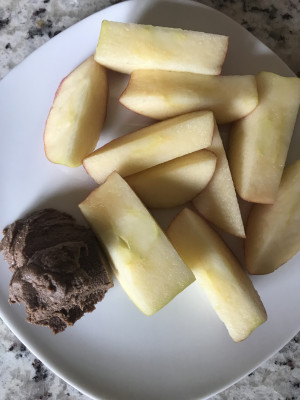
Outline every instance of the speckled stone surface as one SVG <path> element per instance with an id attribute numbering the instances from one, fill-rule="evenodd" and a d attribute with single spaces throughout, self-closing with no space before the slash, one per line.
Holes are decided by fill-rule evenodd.
<path id="1" fill-rule="evenodd" d="M 65 0 L 0 0 L 0 78 L 4 77 L 10 70 L 34 50 L 58 33 L 91 14 L 120 1 L 98 0 Z M 242 25 L 280 56 L 299 77 L 300 74 L 299 30 L 300 14 L 300 4 L 298 0 L 251 1 L 247 0 L 204 0 L 203 3 L 221 11 Z M 86 397 L 57 377 L 30 353 L 0 320 L 0 400 L 7 400 L 66 399 L 87 400 Z M 283 349 L 248 376 L 230 388 L 211 398 L 215 400 L 293 400 L 300 399 L 300 332 Z"/>

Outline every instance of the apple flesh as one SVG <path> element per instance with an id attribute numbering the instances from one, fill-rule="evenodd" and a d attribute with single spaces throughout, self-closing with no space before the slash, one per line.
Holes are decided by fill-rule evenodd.
<path id="1" fill-rule="evenodd" d="M 184 30 L 177 28 L 171 28 L 129 23 L 123 23 L 104 20 L 102 24 L 98 43 L 95 54 L 95 60 L 99 63 L 111 69 L 125 73 L 130 73 L 134 70 L 139 69 L 154 69 L 178 71 L 185 71 L 213 75 L 217 75 L 221 73 L 221 69 L 224 62 L 228 47 L 228 36 Z"/>
<path id="2" fill-rule="evenodd" d="M 243 199 L 250 202 L 269 204 L 274 203 L 280 182 L 300 103 L 300 78 L 283 77 L 269 72 L 261 72 L 256 76 L 258 88 L 259 100 L 258 106 L 250 115 L 235 123 L 230 134 L 229 149 L 229 162 L 236 190 Z"/>
<path id="3" fill-rule="evenodd" d="M 228 123 L 239 119 L 250 113 L 258 105 L 258 100 L 257 87 L 255 77 L 250 75 L 240 76 L 210 76 L 191 73 L 154 70 L 137 70 L 132 73 L 128 85 L 119 100 L 124 106 L 133 111 L 152 118 L 161 120 L 189 112 L 200 110 L 209 110 L 213 111 L 216 121 L 221 124 Z"/>
<path id="4" fill-rule="evenodd" d="M 174 297 L 196 279 L 183 262 L 161 229 L 143 204 L 123 178 L 114 172 L 107 178 L 106 182 L 93 191 L 79 206 L 85 218 L 105 248 L 111 261 L 114 273 L 124 290 L 136 306 L 146 315 L 152 315 L 171 301 Z"/>
<path id="5" fill-rule="evenodd" d="M 90 57 L 69 74 L 61 83 L 57 91 L 51 108 L 47 120 L 44 133 L 44 143 L 45 153 L 47 157 L 51 162 L 65 165 L 71 167 L 76 167 L 82 164 L 82 159 L 94 150 L 98 140 L 105 120 L 106 114 L 108 91 L 108 85 L 106 72 L 105 68 L 95 62 L 92 56 Z"/>
<path id="6" fill-rule="evenodd" d="M 257 204 L 253 206 L 248 218 L 246 229 L 245 254 L 246 267 L 249 273 L 254 274 L 267 274 L 272 272 L 292 258 L 300 249 L 300 159 L 284 170 L 276 199 L 273 205 Z"/>
<path id="7" fill-rule="evenodd" d="M 167 230 L 167 234 L 171 242 L 185 263 L 195 275 L 197 281 L 206 294 L 212 306 L 225 325 L 232 339 L 237 342 L 244 340 L 260 325 L 267 320 L 267 316 L 263 304 L 250 279 L 219 235 L 198 215 L 185 207 L 175 218 Z"/>
<path id="8" fill-rule="evenodd" d="M 227 159 L 222 140 L 220 136 L 217 124 L 215 124 L 213 138 L 211 146 L 208 147 L 208 150 L 212 151 L 217 157 L 216 169 L 212 179 L 200 194 L 193 199 L 193 204 L 197 211 L 216 226 L 226 232 L 239 237 L 245 237 L 245 231 L 240 209 Z"/>
<path id="9" fill-rule="evenodd" d="M 174 207 L 185 203 L 193 199 L 208 183 L 211 179 L 214 173 L 216 164 L 216 156 L 212 152 L 205 150 L 200 150 L 153 167 L 129 176 L 125 179 L 131 187 L 147 207 L 152 208 L 163 208 Z"/>
<path id="10" fill-rule="evenodd" d="M 127 176 L 170 160 L 207 147 L 211 144 L 214 126 L 214 120 L 212 112 L 198 112 L 187 114 L 157 123 L 120 137 L 108 143 L 95 151 L 85 158 L 83 164 L 87 172 L 96 182 L 101 183 L 115 170 L 123 177 Z"/>

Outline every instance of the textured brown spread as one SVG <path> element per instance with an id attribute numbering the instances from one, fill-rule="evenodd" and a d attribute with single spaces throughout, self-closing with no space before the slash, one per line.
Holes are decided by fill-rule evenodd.
<path id="1" fill-rule="evenodd" d="M 30 323 L 47 326 L 55 333 L 63 331 L 68 325 L 72 325 L 86 313 L 93 311 L 97 302 L 101 301 L 109 288 L 114 285 L 108 272 L 109 264 L 96 238 L 91 230 L 76 223 L 72 216 L 53 209 L 44 209 L 33 213 L 27 217 L 16 221 L 3 230 L 4 236 L 0 244 L 0 248 L 13 273 L 9 288 L 9 303 L 24 302 L 26 307 L 27 319 Z"/>

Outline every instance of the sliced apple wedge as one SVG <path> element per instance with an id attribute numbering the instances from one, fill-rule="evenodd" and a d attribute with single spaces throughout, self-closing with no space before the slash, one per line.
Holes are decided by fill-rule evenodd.
<path id="1" fill-rule="evenodd" d="M 85 168 L 88 173 L 96 182 L 101 183 L 115 170 L 123 177 L 133 174 L 140 171 L 181 156 L 207 147 L 211 144 L 214 126 L 214 120 L 212 112 L 198 112 L 187 114 L 154 124 L 118 138 L 108 143 L 95 151 L 85 158 L 83 163 Z"/>
<path id="2" fill-rule="evenodd" d="M 146 315 L 152 315 L 163 307 L 191 283 L 196 279 L 185 265 L 161 229 L 148 211 L 130 187 L 115 171 L 108 178 L 106 182 L 92 192 L 79 206 L 84 216 L 95 233 L 106 249 L 112 264 L 113 270 L 122 287 L 137 307 Z"/>
<path id="3" fill-rule="evenodd" d="M 232 339 L 237 342 L 244 340 L 260 325 L 267 320 L 267 316 L 263 304 L 250 279 L 219 235 L 198 215 L 185 207 L 175 218 L 167 230 L 167 234 L 171 242 L 185 263 L 195 275 L 196 279 L 206 294 L 214 309 L 220 318 L 224 323 Z"/>
<path id="4" fill-rule="evenodd" d="M 245 255 L 246 265 L 249 273 L 254 274 L 265 274 L 270 273 L 285 263 L 297 253 L 300 249 L 300 159 L 284 170 L 276 199 L 273 205 L 255 204 L 250 212 L 246 228 Z"/>
<path id="5" fill-rule="evenodd" d="M 268 72 L 261 72 L 256 76 L 259 96 L 259 103 L 257 107 L 250 115 L 235 123 L 230 134 L 229 151 L 229 162 L 236 190 L 243 199 L 250 202 L 269 204 L 274 203 L 280 182 L 300 103 L 300 79 L 295 77 L 287 78 Z"/>
<path id="6" fill-rule="evenodd" d="M 220 74 L 228 48 L 228 36 L 184 30 L 177 28 L 170 28 L 147 25 L 128 23 L 123 23 L 104 20 L 102 24 L 98 43 L 95 55 L 95 60 L 101 64 L 111 69 L 125 73 L 130 73 L 134 70 L 139 69 L 156 69 L 178 71 L 185 71 L 213 75 Z"/>
<path id="7" fill-rule="evenodd" d="M 92 57 L 90 57 L 67 76 L 61 83 L 56 93 L 46 124 L 44 135 L 44 143 L 45 153 L 47 157 L 51 162 L 65 165 L 72 167 L 76 167 L 82 164 L 82 159 L 94 150 L 100 135 L 106 115 L 108 91 L 108 84 L 105 68 L 96 63 Z"/>
<path id="8" fill-rule="evenodd" d="M 131 187 L 147 207 L 154 208 L 163 208 L 174 207 L 185 203 L 193 199 L 208 183 L 211 179 L 214 173 L 216 164 L 216 156 L 212 152 L 205 150 L 200 150 L 172 160 L 129 176 L 125 179 Z"/>
<path id="9" fill-rule="evenodd" d="M 255 77 L 250 75 L 238 76 L 212 76 L 190 73 L 155 70 L 137 70 L 132 73 L 128 85 L 119 100 L 124 106 L 133 111 L 152 118 L 161 120 L 189 112 L 200 110 L 209 110 L 213 111 L 216 121 L 221 124 L 231 122 L 239 119 L 250 113 L 258 105 L 258 100 L 257 87 Z"/>
<path id="10" fill-rule="evenodd" d="M 193 200 L 193 204 L 197 211 L 216 226 L 226 232 L 239 237 L 245 237 L 245 232 L 242 217 L 228 163 L 222 140 L 220 136 L 217 124 L 215 124 L 212 144 L 207 148 L 217 156 L 217 160 L 216 169 L 213 178 L 200 194 Z"/>

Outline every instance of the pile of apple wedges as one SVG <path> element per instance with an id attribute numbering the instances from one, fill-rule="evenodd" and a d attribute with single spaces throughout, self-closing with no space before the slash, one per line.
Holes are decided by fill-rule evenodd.
<path id="1" fill-rule="evenodd" d="M 221 35 L 145 25 L 103 21 L 95 54 L 84 62 L 62 81 L 50 111 L 44 134 L 46 155 L 50 161 L 73 167 L 83 165 L 86 171 L 100 185 L 78 206 L 108 254 L 115 275 L 130 298 L 144 314 L 150 315 L 158 311 L 196 279 L 203 290 L 234 341 L 241 341 L 266 320 L 267 315 L 261 300 L 246 272 L 218 233 L 218 229 L 244 239 L 245 248 L 245 264 L 250 274 L 265 274 L 273 271 L 293 256 L 300 248 L 300 160 L 284 168 L 300 102 L 300 79 L 280 76 L 270 72 L 262 72 L 255 76 L 220 76 L 227 51 L 229 38 Z M 118 138 L 95 150 L 105 120 L 108 92 L 106 68 L 131 75 L 128 85 L 120 97 L 121 104 L 135 112 L 160 121 Z M 147 208 L 168 208 L 183 206 L 164 233 Z M 236 191 L 243 201 L 254 203 L 245 228 Z M 232 124 L 227 155 L 218 128 L 222 124 Z"/>

